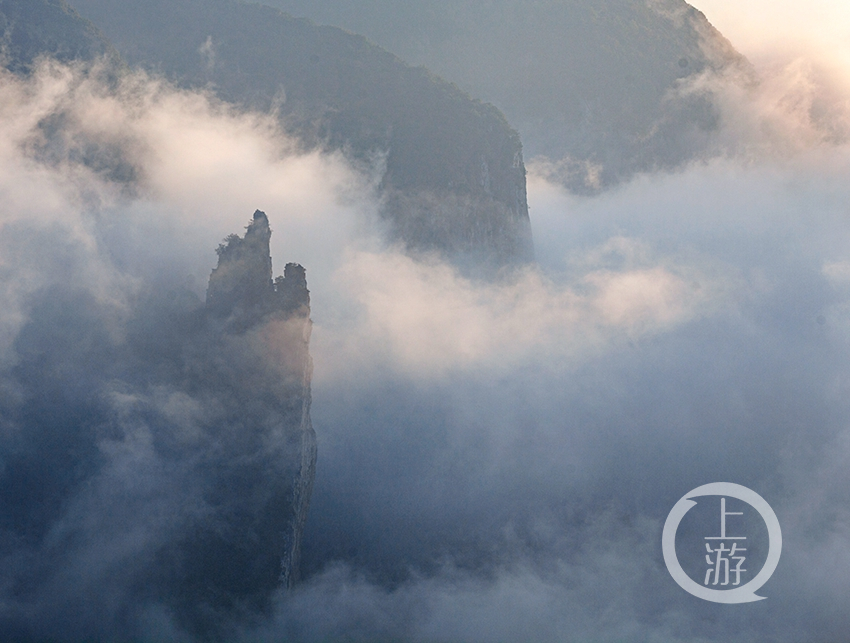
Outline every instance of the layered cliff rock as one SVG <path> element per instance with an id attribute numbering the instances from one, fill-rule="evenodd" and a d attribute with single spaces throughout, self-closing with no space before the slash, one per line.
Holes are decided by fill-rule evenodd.
<path id="1" fill-rule="evenodd" d="M 260 110 L 276 109 L 285 128 L 307 147 L 342 151 L 355 163 L 384 170 L 380 189 L 391 234 L 414 251 L 437 251 L 454 258 L 471 257 L 497 266 L 531 259 L 532 250 L 520 138 L 496 108 L 476 100 L 422 68 L 413 68 L 360 36 L 294 18 L 270 7 L 227 0 L 155 0 L 129 3 L 122 0 L 72 0 L 75 7 L 105 32 L 128 62 L 161 73 L 183 86 L 209 89 L 226 101 Z"/>

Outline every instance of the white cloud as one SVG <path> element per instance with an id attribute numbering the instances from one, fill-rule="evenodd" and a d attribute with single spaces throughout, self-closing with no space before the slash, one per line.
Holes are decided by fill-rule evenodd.
<path id="1" fill-rule="evenodd" d="M 468 279 L 446 264 L 416 260 L 397 252 L 357 252 L 348 255 L 337 275 L 336 296 L 348 299 L 358 314 L 353 325 L 350 319 L 333 326 L 319 324 L 316 330 L 317 377 L 326 377 L 338 369 L 362 368 L 376 357 L 405 372 L 435 377 L 452 370 L 490 368 L 505 372 L 532 357 L 559 355 L 566 360 L 583 359 L 623 339 L 638 339 L 686 322 L 715 306 L 720 290 L 711 287 L 711 278 L 704 274 L 698 279 L 677 274 L 676 267 L 653 264 L 614 270 L 591 266 L 572 279 L 555 280 L 536 267 L 525 269 L 502 281 L 485 283 Z M 588 254 L 599 254 L 598 248 Z"/>

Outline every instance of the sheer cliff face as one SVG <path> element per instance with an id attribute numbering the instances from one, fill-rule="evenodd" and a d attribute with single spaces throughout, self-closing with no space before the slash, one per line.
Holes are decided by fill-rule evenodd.
<path id="1" fill-rule="evenodd" d="M 497 106 L 522 136 L 527 159 L 542 155 L 554 162 L 549 174 L 577 191 L 592 192 L 631 177 L 634 173 L 679 165 L 705 152 L 712 132 L 717 129 L 719 112 L 708 92 L 686 95 L 679 90 L 688 79 L 731 66 L 746 66 L 746 62 L 700 12 L 681 0 L 557 0 L 537 3 L 523 0 L 422 0 L 414 3 L 395 0 L 364 0 L 355 4 L 338 0 L 265 0 L 268 4 L 324 24 L 333 24 L 364 35 L 413 64 L 422 64 L 474 95 Z"/>
<path id="2" fill-rule="evenodd" d="M 219 260 L 210 277 L 202 333 L 189 346 L 190 355 L 198 351 L 207 359 L 188 359 L 182 386 L 218 409 L 218 418 L 193 456 L 205 485 L 204 495 L 214 519 L 193 525 L 184 538 L 163 550 L 166 601 L 176 596 L 189 625 L 206 635 L 210 613 L 230 615 L 235 612 L 267 609 L 271 593 L 280 586 L 290 586 L 297 578 L 302 533 L 313 482 L 316 453 L 315 436 L 310 420 L 309 296 L 303 267 L 288 263 L 283 275 L 273 280 L 269 244 L 271 232 L 266 214 L 257 210 L 243 238 L 232 234 L 218 250 Z"/>
<path id="3" fill-rule="evenodd" d="M 266 215 L 257 211 L 243 238 L 232 234 L 219 249 L 218 267 L 211 274 L 206 304 L 188 289 L 152 286 L 133 296 L 120 316 L 109 313 L 109 304 L 74 286 L 44 289 L 32 295 L 32 314 L 15 341 L 15 367 L 2 373 L 4 387 L 16 395 L 0 395 L 0 545 L 5 603 L 0 611 L 0 631 L 14 640 L 54 640 L 56 631 L 71 640 L 112 639 L 117 631 L 128 637 L 144 609 L 164 610 L 177 626 L 204 640 L 228 639 L 239 625 L 269 611 L 274 593 L 297 579 L 302 534 L 314 477 L 316 442 L 310 419 L 310 301 L 303 267 L 291 264 L 273 281 L 269 245 L 270 230 Z M 47 610 L 65 624 L 33 618 L 59 594 L 65 606 Z"/>
<path id="4" fill-rule="evenodd" d="M 285 128 L 308 147 L 343 151 L 349 159 L 373 172 L 384 170 L 380 188 L 385 204 L 383 212 L 394 238 L 416 251 L 437 251 L 452 257 L 470 256 L 497 266 L 531 259 L 532 250 L 521 139 L 495 107 L 479 102 L 422 68 L 413 68 L 361 37 L 333 27 L 319 27 L 305 20 L 297 20 L 271 7 L 225 0 L 156 0 L 140 3 L 117 0 L 74 0 L 73 5 L 105 33 L 129 63 L 162 73 L 185 87 L 202 87 L 231 102 L 260 110 L 276 109 Z"/>

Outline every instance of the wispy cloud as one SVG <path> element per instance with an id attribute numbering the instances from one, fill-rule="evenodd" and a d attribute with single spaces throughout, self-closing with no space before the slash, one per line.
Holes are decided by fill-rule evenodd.
<path id="1" fill-rule="evenodd" d="M 69 489 L 37 545 L 3 539 L 0 619 L 7 632 L 26 626 L 44 637 L 183 637 L 167 609 L 134 593 L 152 551 L 208 509 L 193 462 L 162 458 L 158 439 L 191 444 L 221 408 L 178 387 L 140 384 L 127 378 L 128 344 L 141 337 L 171 356 L 169 315 L 203 296 L 216 245 L 261 206 L 272 220 L 274 261 L 304 263 L 313 301 L 314 420 L 321 443 L 316 488 L 305 547 L 306 583 L 278 601 L 274 617 L 244 633 L 254 639 L 549 640 L 826 640 L 846 630 L 847 498 L 848 356 L 848 151 L 841 137 L 823 136 L 811 113 L 821 96 L 790 69 L 791 87 L 755 96 L 730 88 L 727 156 L 674 174 L 648 175 L 594 198 L 576 197 L 532 174 L 529 187 L 539 265 L 489 281 L 469 278 L 438 259 L 407 256 L 381 239 L 373 177 L 359 175 L 338 156 L 301 152 L 266 115 L 241 113 L 208 97 L 135 74 L 110 87 L 94 73 L 47 64 L 32 79 L 0 78 L 0 287 L 2 294 L 2 475 L 13 476 L 21 453 L 35 453 L 47 485 L 80 475 L 86 484 Z M 686 597 L 669 579 L 660 556 L 660 526 L 673 502 L 695 485 L 724 478 L 753 486 L 774 505 L 788 540 L 767 601 L 720 615 Z M 59 440 L 91 424 L 97 472 L 65 467 L 82 442 Z M 11 494 L 3 505 L 17 521 L 38 515 L 25 495 Z M 37 591 L 13 593 L 10 578 L 36 578 Z M 279 345 L 271 332 L 247 340 L 254 349 Z M 109 385 L 96 397 L 85 387 L 105 373 Z"/>

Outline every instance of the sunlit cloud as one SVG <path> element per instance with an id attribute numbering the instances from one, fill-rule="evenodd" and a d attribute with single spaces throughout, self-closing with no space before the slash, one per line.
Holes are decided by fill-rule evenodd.
<path id="1" fill-rule="evenodd" d="M 313 303 L 314 411 L 321 445 L 314 513 L 313 575 L 299 590 L 280 600 L 277 616 L 259 634 L 305 640 L 337 635 L 435 640 L 491 640 L 534 633 L 535 640 L 563 640 L 564 634 L 647 640 L 754 640 L 754 627 L 763 627 L 766 640 L 798 641 L 797 621 L 813 608 L 778 579 L 770 616 L 752 625 L 741 616 L 706 634 L 703 616 L 679 601 L 658 561 L 658 529 L 667 497 L 695 478 L 748 475 L 780 497 L 783 525 L 806 546 L 790 546 L 783 559 L 805 588 L 823 581 L 835 592 L 821 594 L 834 629 L 847 624 L 842 601 L 848 553 L 846 502 L 839 483 L 847 470 L 848 316 L 850 305 L 849 159 L 840 107 L 807 64 L 793 62 L 755 88 L 711 86 L 722 94 L 725 155 L 672 173 L 647 174 L 595 198 L 578 197 L 532 173 L 528 181 L 539 264 L 490 281 L 471 278 L 437 258 L 408 256 L 381 238 L 374 177 L 349 167 L 342 156 L 304 152 L 280 131 L 271 115 L 241 113 L 201 93 L 186 92 L 139 74 L 111 89 L 81 70 L 46 64 L 30 79 L 0 78 L 0 273 L 3 374 L 0 402 L 18 399 L 9 379 L 19 330 L 31 317 L 31 296 L 50 284 L 88 291 L 119 345 L 123 319 L 145 285 L 186 286 L 202 300 L 216 246 L 227 233 L 240 231 L 256 207 L 269 214 L 276 273 L 287 260 L 304 263 Z M 59 572 L 49 601 L 92 587 L 122 595 L 121 574 L 101 585 L 103 570 L 168 535 L 176 520 L 203 505 L 188 489 L 184 505 L 155 503 L 183 490 L 168 487 L 150 438 L 141 428 L 125 440 L 103 440 L 98 447 L 110 465 L 103 479 L 69 503 L 69 523 L 100 535 Z M 155 386 L 141 393 L 110 389 L 106 402 L 119 423 L 150 406 L 174 429 L 175 439 L 191 442 L 210 408 L 177 391 Z M 136 175 L 130 186 L 69 152 L 84 143 L 118 156 Z M 132 521 L 121 501 L 128 489 L 153 508 L 149 525 Z M 62 145 L 40 152 L 46 116 L 63 115 Z M 145 631 L 173 634 L 168 617 L 151 608 Z M 402 581 L 382 585 L 376 557 L 390 569 L 414 570 Z M 272 327 L 258 339 L 271 356 L 283 343 Z M 132 527 L 111 539 L 115 511 Z M 645 600 L 664 595 L 663 609 Z"/>
<path id="2" fill-rule="evenodd" d="M 453 370 L 488 367 L 507 371 L 532 355 L 559 354 L 565 359 L 582 358 L 621 340 L 654 334 L 686 322 L 718 304 L 720 288 L 712 288 L 710 276 L 700 275 L 692 268 L 660 265 L 629 266 L 616 271 L 588 263 L 595 257 L 609 258 L 604 249 L 593 249 L 581 275 L 554 280 L 535 267 L 524 270 L 504 281 L 493 283 L 476 282 L 459 274 L 453 267 L 437 262 L 420 261 L 396 252 L 375 253 L 363 252 L 350 255 L 337 272 L 337 297 L 349 300 L 358 321 L 336 328 L 318 327 L 317 365 L 329 372 L 357 363 L 371 356 L 381 356 L 402 371 L 432 376 Z M 612 243 L 629 247 L 629 240 L 615 239 Z"/>
<path id="3" fill-rule="evenodd" d="M 728 0 L 696 0 L 692 4 L 705 13 L 710 22 L 744 54 L 758 59 L 765 55 L 775 55 L 781 52 L 795 56 L 806 51 L 815 52 L 844 66 L 845 72 L 849 69 L 850 58 L 850 8 L 839 0 L 815 0 L 809 3 L 798 0 L 751 0 L 747 2 L 732 2 Z"/>

